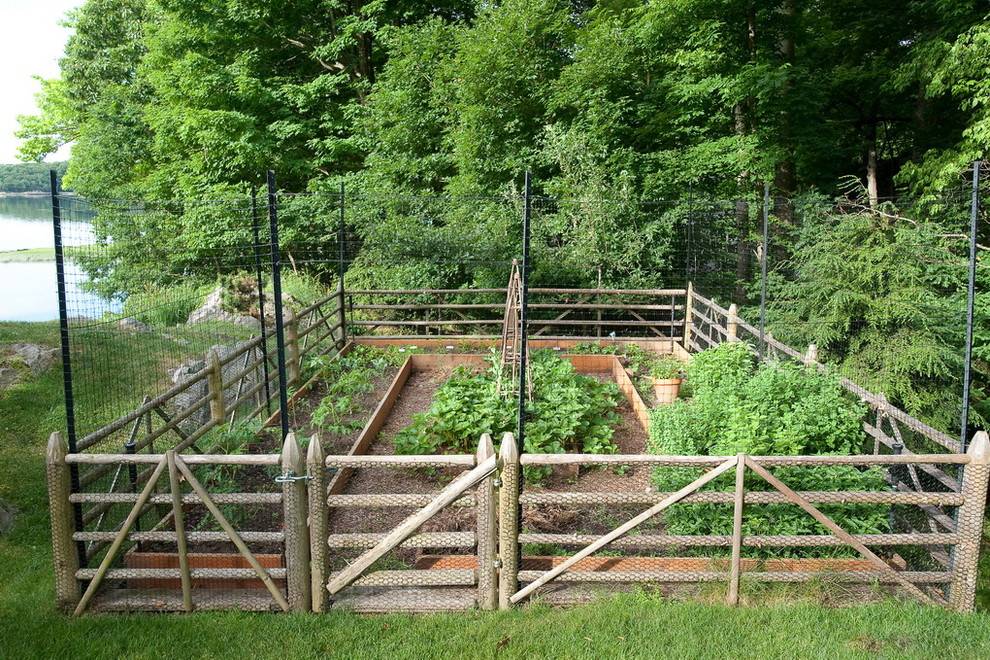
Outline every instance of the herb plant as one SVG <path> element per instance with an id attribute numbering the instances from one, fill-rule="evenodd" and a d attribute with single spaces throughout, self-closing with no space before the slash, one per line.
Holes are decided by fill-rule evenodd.
<path id="1" fill-rule="evenodd" d="M 857 451 L 864 440 L 861 422 L 865 407 L 847 396 L 834 378 L 793 363 L 774 363 L 757 366 L 747 348 L 742 343 L 726 343 L 698 354 L 688 368 L 694 394 L 692 399 L 658 407 L 651 414 L 651 429 L 648 450 L 657 454 L 695 454 L 724 456 L 739 453 L 766 455 L 847 454 Z M 852 466 L 777 467 L 775 475 L 795 490 L 883 491 L 886 487 L 881 469 L 862 470 Z M 792 504 L 748 505 L 742 531 L 748 535 L 822 534 L 826 532 L 816 521 Z M 731 512 L 724 505 L 684 504 L 669 509 L 664 518 L 670 534 L 724 535 L 732 532 Z M 822 505 L 823 512 L 852 533 L 884 533 L 889 531 L 888 506 L 868 504 Z M 653 482 L 660 491 L 674 491 L 700 477 L 700 470 L 661 466 L 654 471 Z M 845 548 L 762 551 L 762 555 L 848 555 Z M 734 476 L 725 475 L 708 485 L 705 490 L 732 491 Z M 771 490 L 769 484 L 747 473 L 747 490 Z"/>

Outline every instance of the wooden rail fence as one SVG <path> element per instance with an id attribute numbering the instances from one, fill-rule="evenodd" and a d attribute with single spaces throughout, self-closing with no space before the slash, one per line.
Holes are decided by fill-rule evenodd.
<path id="1" fill-rule="evenodd" d="M 965 454 L 891 454 L 844 456 L 703 456 L 519 454 L 512 434 L 503 435 L 497 454 L 489 435 L 482 436 L 475 455 L 324 455 L 320 442 L 311 442 L 305 459 L 293 433 L 286 438 L 281 454 L 241 455 L 117 454 L 68 454 L 59 433 L 52 434 L 48 447 L 47 470 L 58 604 L 79 614 L 94 606 L 99 610 L 236 608 L 323 611 L 329 605 L 371 612 L 510 607 L 546 591 L 583 583 L 675 583 L 726 582 L 728 603 L 738 603 L 742 578 L 770 582 L 813 580 L 824 573 L 841 582 L 887 584 L 922 601 L 964 611 L 972 610 L 990 467 L 990 437 L 980 431 Z M 631 464 L 703 469 L 699 477 L 674 493 L 530 491 L 521 476 L 526 466 Z M 891 468 L 951 465 L 963 470 L 957 491 L 795 491 L 771 471 L 784 466 L 822 467 L 838 465 Z M 854 534 L 842 528 L 816 505 L 841 503 L 952 507 L 956 513 L 946 531 Z M 465 470 L 438 493 L 335 494 L 329 489 L 328 470 L 337 469 L 458 469 Z M 601 536 L 523 531 L 519 510 L 550 504 L 557 506 L 643 505 L 648 508 Z M 732 521 L 732 535 L 696 536 L 634 533 L 639 526 L 672 506 L 691 503 L 724 504 Z M 829 534 L 748 536 L 742 532 L 747 504 L 791 504 L 814 519 Z M 150 466 L 151 472 L 140 493 L 72 493 L 69 477 L 70 465 Z M 210 494 L 194 472 L 198 468 L 217 465 L 279 467 L 280 491 Z M 328 533 L 329 510 L 342 507 L 416 507 L 415 511 L 387 532 Z M 742 557 L 743 548 L 801 548 L 816 546 L 847 546 L 859 553 L 861 560 L 770 560 L 758 563 Z M 70 507 L 80 502 L 129 506 L 125 521 L 113 532 L 76 531 Z M 950 562 L 940 570 L 908 568 L 883 559 L 874 547 L 948 547 Z M 282 517 L 282 532 L 238 530 L 221 507 L 233 505 L 279 506 Z M 384 557 L 398 548 L 473 548 L 472 554 L 443 557 L 424 569 L 375 568 Z M 177 565 L 168 567 L 119 566 L 122 549 L 143 541 L 174 542 Z M 244 566 L 200 567 L 187 543 L 222 540 L 235 545 Z M 474 508 L 471 531 L 420 531 L 425 524 L 450 506 Z M 729 559 L 681 559 L 635 554 L 667 547 L 729 547 Z M 170 505 L 172 530 L 135 531 L 134 526 L 146 505 Z M 202 580 L 239 581 L 256 579 L 269 596 L 260 600 L 257 590 L 229 589 L 225 599 L 193 585 Z M 109 541 L 109 546 L 96 568 L 80 567 L 74 545 L 77 541 Z M 570 557 L 520 557 L 520 546 L 535 543 L 582 547 Z M 186 506 L 204 505 L 221 532 L 187 531 Z M 169 597 L 159 590 L 143 597 L 135 584 L 177 579 L 178 591 Z M 282 561 L 264 563 L 248 544 L 279 542 Z M 735 488 L 726 491 L 702 488 L 725 474 L 735 473 Z M 331 571 L 333 557 L 349 550 L 360 551 L 357 557 Z M 744 482 L 748 472 L 765 482 L 771 490 L 748 490 Z M 627 553 L 618 558 L 593 556 L 608 547 Z M 169 488 L 162 494 L 155 486 L 166 474 Z"/>

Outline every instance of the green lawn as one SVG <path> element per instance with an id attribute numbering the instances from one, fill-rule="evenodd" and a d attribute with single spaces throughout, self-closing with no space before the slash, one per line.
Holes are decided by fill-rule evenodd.
<path id="1" fill-rule="evenodd" d="M 295 615 L 231 613 L 180 615 L 85 616 L 75 620 L 54 611 L 46 499 L 42 468 L 46 434 L 63 426 L 58 367 L 10 390 L 0 397 L 0 496 L 18 508 L 16 528 L 0 539 L 0 657 L 144 658 L 251 657 L 305 658 L 321 656 L 411 658 L 510 657 L 733 657 L 758 658 L 829 657 L 990 657 L 990 614 L 959 615 L 943 610 L 893 602 L 861 607 L 828 608 L 809 602 L 733 609 L 703 603 L 665 602 L 646 594 L 628 595 L 593 605 L 563 610 L 531 605 L 511 612 L 420 616 Z M 29 341 L 56 344 L 56 325 L 0 323 L 0 342 Z M 985 561 L 979 599 L 982 606 L 990 605 L 990 567 Z"/>

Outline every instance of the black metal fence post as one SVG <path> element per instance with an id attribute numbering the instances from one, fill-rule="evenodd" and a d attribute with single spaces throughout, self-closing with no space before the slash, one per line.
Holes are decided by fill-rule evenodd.
<path id="1" fill-rule="evenodd" d="M 251 195 L 251 211 L 254 248 L 254 257 L 256 272 L 261 337 L 261 348 L 263 371 L 265 401 L 267 414 L 271 416 L 271 403 L 269 361 L 268 351 L 263 274 L 261 262 L 260 243 L 260 234 L 258 225 L 257 204 L 257 191 L 252 184 Z"/>
<path id="2" fill-rule="evenodd" d="M 342 181 L 340 185 L 339 202 L 338 253 L 338 273 L 339 295 L 338 301 L 339 313 L 339 322 L 341 330 L 341 348 L 346 344 L 347 338 L 346 318 L 344 284 L 345 264 L 345 187 Z"/>
<path id="3" fill-rule="evenodd" d="M 767 276 L 768 250 L 768 235 L 770 192 L 770 184 L 765 182 L 764 186 L 763 207 L 762 211 L 763 217 L 761 256 L 761 285 L 760 304 L 759 327 L 759 340 L 758 355 L 761 362 L 764 358 L 765 336 L 766 300 Z"/>
<path id="4" fill-rule="evenodd" d="M 528 290 L 530 235 L 531 207 L 531 174 L 528 170 L 525 175 L 523 226 L 523 238 L 520 311 L 520 361 L 519 380 L 517 445 L 520 453 L 524 452 L 525 430 L 525 412 L 527 397 L 527 390 L 526 379 L 528 352 Z"/>
<path id="5" fill-rule="evenodd" d="M 285 345 L 283 310 L 280 271 L 281 267 L 278 234 L 277 199 L 275 175 L 274 171 L 268 170 L 267 175 L 268 209 L 270 228 L 270 242 L 274 305 L 276 325 L 277 359 L 279 378 L 279 406 L 282 437 L 283 442 L 289 431 L 288 408 L 288 400 L 286 376 Z"/>
<path id="6" fill-rule="evenodd" d="M 58 176 L 56 170 L 50 170 L 50 195 L 52 211 L 59 319 L 63 388 L 65 404 L 66 426 L 69 453 L 76 453 L 77 443 L 70 348 L 70 339 L 67 308 L 67 295 L 62 234 Z M 78 465 L 70 464 L 70 484 L 73 493 L 78 493 L 80 489 Z M 75 527 L 77 531 L 83 531 L 83 520 L 81 504 L 75 502 L 73 509 Z M 77 541 L 76 546 L 80 566 L 86 566 L 86 550 L 83 541 Z"/>
<path id="7" fill-rule="evenodd" d="M 981 162 L 978 160 L 973 162 L 973 175 L 971 209 L 968 283 L 963 387 L 961 421 L 961 433 L 960 442 L 964 453 L 968 444 L 968 429 L 971 392 L 971 379 L 975 288 L 976 268 L 977 231 L 980 198 L 979 191 Z"/>

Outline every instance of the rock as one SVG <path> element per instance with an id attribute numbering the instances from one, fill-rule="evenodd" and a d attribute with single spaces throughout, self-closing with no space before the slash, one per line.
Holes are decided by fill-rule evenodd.
<path id="1" fill-rule="evenodd" d="M 136 319 L 128 317 L 120 319 L 117 324 L 119 329 L 132 332 L 149 332 L 150 330 L 149 326 L 142 322 Z"/>
<path id="2" fill-rule="evenodd" d="M 15 368 L 19 364 L 24 365 L 34 376 L 39 374 L 55 363 L 59 353 L 59 349 L 47 347 L 35 344 L 23 343 L 14 343 L 3 348 L 2 352 L 6 363 Z"/>
<path id="3" fill-rule="evenodd" d="M 260 328 L 260 321 L 250 316 L 232 313 L 222 309 L 222 288 L 217 286 L 207 297 L 202 305 L 191 313 L 187 320 L 187 324 L 196 324 L 211 321 L 220 321 L 233 323 L 255 329 Z"/>

